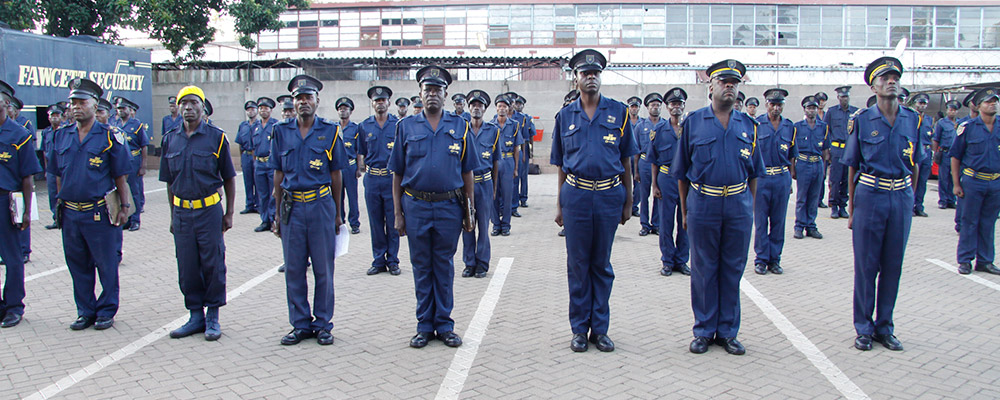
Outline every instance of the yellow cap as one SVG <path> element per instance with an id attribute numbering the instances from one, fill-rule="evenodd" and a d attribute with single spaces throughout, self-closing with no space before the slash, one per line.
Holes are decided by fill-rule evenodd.
<path id="1" fill-rule="evenodd" d="M 192 85 L 193 86 L 187 86 L 181 89 L 177 95 L 176 100 L 177 98 L 177 105 L 179 105 L 184 96 L 189 95 L 194 95 L 198 96 L 203 103 L 205 100 L 205 95 L 204 91 L 200 88 Z"/>

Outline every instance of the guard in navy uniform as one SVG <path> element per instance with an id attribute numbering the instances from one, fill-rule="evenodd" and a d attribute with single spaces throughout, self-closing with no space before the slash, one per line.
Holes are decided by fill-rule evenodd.
<path id="1" fill-rule="evenodd" d="M 640 186 L 637 162 L 639 157 L 634 157 L 629 160 L 633 177 L 633 189 L 632 197 L 633 201 L 632 206 L 632 216 L 637 217 L 641 217 L 640 208 L 642 201 L 641 195 L 642 191 L 638 187 Z M 638 143 L 637 135 L 635 133 L 635 128 L 642 119 L 639 115 L 639 111 L 642 104 L 642 99 L 636 96 L 632 96 L 626 100 L 629 114 L 629 125 L 626 131 L 633 135 L 633 141 Z M 579 97 L 579 91 L 576 96 Z"/>
<path id="2" fill-rule="evenodd" d="M 348 167 L 344 169 L 342 175 L 343 189 L 341 195 L 341 202 L 344 206 L 341 210 L 341 218 L 349 223 L 352 235 L 360 233 L 360 215 L 358 199 L 358 179 L 362 175 L 357 166 L 360 131 L 357 124 L 349 120 L 355 108 L 353 101 L 345 96 L 336 100 L 335 107 L 338 113 L 341 137 L 348 159 Z"/>
<path id="3" fill-rule="evenodd" d="M 285 120 L 290 119 L 295 117 L 295 109 L 294 102 L 292 96 L 288 95 L 281 95 L 276 98 L 277 103 L 282 105 L 281 120 Z"/>
<path id="4" fill-rule="evenodd" d="M 410 99 L 411 103 L 412 101 L 412 106 L 413 110 L 412 115 L 417 115 L 421 113 L 423 108 L 423 106 L 422 99 L 418 96 L 412 96 Z"/>
<path id="5" fill-rule="evenodd" d="M 825 106 L 828 100 L 828 96 L 825 92 L 821 91 L 814 95 L 815 99 L 818 104 L 817 117 L 819 120 L 823 120 L 825 113 Z"/>
<path id="6" fill-rule="evenodd" d="M 3 239 L 0 243 L 0 256 L 5 262 L 5 275 L 2 296 L 0 296 L 0 327 L 7 328 L 18 325 L 22 319 L 25 306 L 23 300 L 25 296 L 24 277 L 24 262 L 19 246 L 20 240 L 14 240 L 19 231 L 25 231 L 30 223 L 30 207 L 24 207 L 21 223 L 14 223 L 11 211 L 10 192 L 20 192 L 26 201 L 33 197 L 33 175 L 43 171 L 35 153 L 31 133 L 4 112 L 0 112 L 0 235 Z M 16 91 L 5 82 L 0 81 L 0 108 L 7 108 Z"/>
<path id="7" fill-rule="evenodd" d="M 794 237 L 801 240 L 803 229 L 807 236 L 819 239 L 823 238 L 815 223 L 818 211 L 818 206 L 822 199 L 823 173 L 825 162 L 830 157 L 828 136 L 829 132 L 828 125 L 818 118 L 819 103 L 814 96 L 807 96 L 801 101 L 806 118 L 795 123 L 794 146 L 797 152 L 793 165 L 793 176 L 796 181 L 796 197 Z"/>
<path id="8" fill-rule="evenodd" d="M 822 171 L 822 180 L 820 184 L 818 208 L 827 208 L 828 206 L 823 200 L 826 196 L 827 184 L 826 186 L 828 171 L 830 166 L 830 162 L 828 158 L 824 158 L 823 161 L 824 167 Z M 824 121 L 826 107 L 825 106 L 828 100 L 828 96 L 825 92 L 821 91 L 815 94 L 814 97 L 818 104 L 818 108 L 817 117 L 820 121 Z"/>
<path id="9" fill-rule="evenodd" d="M 95 115 L 95 119 L 102 124 L 106 124 L 110 125 L 110 119 L 113 106 L 108 100 L 102 98 L 98 100 L 97 109 Z M 72 116 L 72 112 L 69 112 L 70 116 Z M 75 121 L 72 122 L 75 124 Z"/>
<path id="10" fill-rule="evenodd" d="M 396 98 L 395 104 L 397 107 L 397 115 L 398 119 L 405 118 L 408 114 L 408 108 L 411 104 L 410 100 L 404 97 Z"/>
<path id="11" fill-rule="evenodd" d="M 933 138 L 934 120 L 932 116 L 926 114 L 926 110 L 929 102 L 929 96 L 923 92 L 913 96 L 914 108 L 919 114 L 918 131 L 921 137 L 921 148 L 925 155 L 921 158 L 921 162 L 915 188 L 915 199 L 913 209 L 914 216 L 927 217 L 928 215 L 924 210 L 924 199 L 927 188 L 927 182 L 931 172 L 933 160 L 932 154 Z"/>
<path id="12" fill-rule="evenodd" d="M 744 102 L 746 98 L 745 94 L 741 91 L 739 91 L 737 95 L 737 100 L 734 106 L 737 112 L 738 111 L 743 112 L 743 108 Z"/>
<path id="13" fill-rule="evenodd" d="M 389 103 L 393 93 L 388 87 L 374 86 L 368 90 L 367 95 L 371 100 L 375 115 L 370 116 L 358 126 L 360 139 L 357 154 L 359 170 L 367 171 L 364 179 L 365 199 L 370 227 L 373 257 L 371 266 L 366 275 L 373 275 L 387 271 L 392 275 L 400 275 L 398 254 L 399 244 L 399 235 L 395 228 L 392 186 L 392 177 L 388 168 L 389 157 L 395 144 L 396 125 L 400 119 L 388 113 Z M 401 98 L 396 101 L 397 106 L 402 99 L 409 105 L 409 99 Z"/>
<path id="14" fill-rule="evenodd" d="M 25 116 L 21 115 L 21 111 L 23 108 L 23 102 L 18 98 L 11 96 L 11 100 L 7 108 L 9 115 L 16 123 L 24 128 L 34 137 L 35 133 L 35 129 L 33 123 Z"/>
<path id="15" fill-rule="evenodd" d="M 754 97 L 751 97 L 746 100 L 745 105 L 745 113 L 752 118 L 756 119 L 757 108 L 759 107 L 760 102 L 758 98 Z"/>
<path id="16" fill-rule="evenodd" d="M 421 68 L 417 73 L 422 102 L 427 106 L 425 111 L 397 123 L 395 142 L 389 161 L 389 169 L 393 172 L 392 184 L 395 209 L 395 225 L 401 237 L 409 234 L 408 242 L 416 296 L 417 333 L 408 344 L 414 348 L 423 348 L 434 337 L 450 347 L 461 347 L 462 339 L 455 332 L 451 313 L 453 305 L 454 257 L 461 231 L 471 232 L 474 228 L 474 216 L 468 215 L 475 210 L 474 172 L 480 164 L 475 138 L 469 134 L 469 123 L 460 117 L 444 110 L 447 88 L 453 79 L 445 69 L 434 65 Z"/>
<path id="17" fill-rule="evenodd" d="M 858 350 L 871 350 L 873 339 L 891 350 L 902 350 L 903 346 L 895 336 L 892 316 L 897 295 L 903 259 L 911 225 L 913 196 L 912 181 L 923 155 L 917 130 L 919 117 L 916 112 L 899 104 L 900 82 L 903 66 L 896 58 L 880 57 L 868 65 L 864 74 L 865 81 L 878 98 L 875 106 L 860 110 L 853 115 L 848 126 L 849 135 L 842 162 L 849 167 L 849 188 L 849 226 L 852 230 L 855 278 L 854 289 L 854 326 L 858 335 L 854 344 Z"/>
<path id="18" fill-rule="evenodd" d="M 119 128 L 124 134 L 132 156 L 132 169 L 129 175 L 128 182 L 136 207 L 135 213 L 130 216 L 123 228 L 132 231 L 140 230 L 140 214 L 142 213 L 145 200 L 143 178 L 146 172 L 145 163 L 148 143 L 150 139 L 146 132 L 145 125 L 133 116 L 139 106 L 125 97 L 118 97 L 117 107 L 119 120 Z"/>
<path id="19" fill-rule="evenodd" d="M 606 58 L 597 50 L 587 49 L 575 54 L 569 61 L 582 97 L 559 111 L 555 119 L 550 163 L 559 167 L 559 190 L 556 223 L 565 227 L 569 291 L 569 318 L 573 336 L 570 347 L 575 353 L 588 350 L 588 338 L 602 352 L 614 351 L 615 345 L 608 335 L 610 320 L 609 302 L 614 276 L 610 258 L 615 233 L 619 224 L 624 225 L 631 216 L 632 202 L 632 171 L 628 160 L 639 153 L 633 136 L 628 130 L 629 118 L 625 104 L 601 95 L 601 74 L 607 64 Z"/>
<path id="20" fill-rule="evenodd" d="M 835 89 L 839 105 L 827 109 L 822 119 L 829 129 L 828 139 L 830 150 L 830 163 L 828 177 L 830 189 L 829 200 L 829 205 L 831 209 L 831 218 L 848 218 L 847 207 L 847 166 L 841 162 L 847 139 L 847 129 L 850 118 L 859 108 L 850 105 L 850 94 L 851 86 L 842 86 Z"/>
<path id="21" fill-rule="evenodd" d="M 498 169 L 494 178 L 496 185 L 492 216 L 493 225 L 492 236 L 502 235 L 509 236 L 511 228 L 511 218 L 513 211 L 513 203 L 517 201 L 515 194 L 516 177 L 518 173 L 517 168 L 518 162 L 521 156 L 520 148 L 523 140 L 522 136 L 518 134 L 517 125 L 509 116 L 510 105 L 513 101 L 508 96 L 500 95 L 495 101 L 497 112 L 491 123 L 496 125 L 498 129 Z"/>
<path id="22" fill-rule="evenodd" d="M 564 102 L 562 108 L 564 108 L 571 104 L 579 98 L 580 93 L 577 89 L 573 89 L 564 96 Z M 637 205 L 633 203 L 632 216 L 636 217 L 639 215 Z M 565 237 L 565 228 L 561 228 L 557 236 Z M 631 131 L 631 125 L 628 129 Z M 633 196 L 633 200 L 637 197 Z M 632 160 L 630 157 L 630 162 Z M 634 167 L 634 165 L 631 166 Z"/>
<path id="23" fill-rule="evenodd" d="M 645 96 L 644 102 L 650 119 L 640 119 L 633 127 L 634 136 L 640 153 L 634 158 L 637 168 L 635 174 L 637 185 L 635 189 L 639 192 L 640 210 L 640 222 L 641 228 L 638 234 L 644 236 L 651 234 L 657 235 L 659 227 L 659 200 L 651 196 L 652 164 L 646 152 L 655 133 L 664 130 L 663 126 L 670 123 L 660 117 L 662 98 L 659 94 Z M 657 114 L 655 118 L 657 122 L 653 123 L 653 113 Z M 655 109 L 649 105 L 655 104 Z"/>
<path id="24" fill-rule="evenodd" d="M 962 200 L 961 228 L 957 252 L 959 274 L 970 274 L 972 270 L 971 260 L 975 259 L 975 270 L 1000 275 L 1000 269 L 993 264 L 995 255 L 995 227 L 1000 209 L 1000 138 L 997 134 L 1000 129 L 1000 121 L 996 119 L 1000 94 L 1000 89 L 990 87 L 978 90 L 971 104 L 979 111 L 979 116 L 961 124 L 957 130 L 957 136 L 950 151 L 951 175 L 954 186 L 953 193 Z"/>
<path id="25" fill-rule="evenodd" d="M 652 173 L 650 181 L 653 195 L 659 201 L 659 225 L 662 230 L 659 234 L 659 244 L 662 265 L 660 275 L 669 276 L 676 270 L 685 275 L 690 275 L 690 269 L 687 264 L 689 257 L 689 247 L 687 233 L 681 223 L 679 204 L 678 184 L 676 178 L 668 173 L 681 135 L 681 118 L 684 112 L 687 96 L 686 92 L 678 87 L 673 87 L 665 93 L 668 114 L 668 118 L 663 125 L 653 119 L 654 108 L 660 95 L 654 93 L 647 97 L 650 109 L 650 122 L 656 126 L 646 153 L 651 165 Z M 674 233 L 675 222 L 677 227 L 676 237 Z M 655 95 L 653 99 L 648 98 Z"/>
<path id="26" fill-rule="evenodd" d="M 452 96 L 451 99 L 454 103 L 454 113 L 467 121 L 471 121 L 471 116 L 469 111 L 466 111 L 467 101 L 467 96 L 461 93 L 459 93 Z"/>
<path id="27" fill-rule="evenodd" d="M 970 114 L 958 120 L 959 127 L 962 123 L 976 119 L 979 115 L 978 107 L 974 106 L 972 101 L 978 92 L 978 90 L 974 90 L 967 95 L 963 100 L 962 104 L 970 109 Z M 960 233 L 962 210 L 962 203 L 963 199 L 960 197 L 956 197 L 955 212 L 954 220 L 955 224 L 955 231 Z"/>
<path id="28" fill-rule="evenodd" d="M 170 112 L 170 115 L 164 116 L 161 121 L 161 138 L 166 135 L 166 133 L 183 124 L 183 119 L 179 112 L 179 108 L 177 105 L 177 100 L 175 96 L 168 96 L 168 104 Z M 252 173 L 251 178 L 252 180 Z"/>
<path id="29" fill-rule="evenodd" d="M 960 102 L 956 100 L 950 100 L 946 102 L 946 117 L 938 121 L 935 125 L 932 141 L 932 148 L 934 160 L 939 166 L 938 176 L 939 192 L 938 209 L 955 208 L 956 198 L 953 192 L 953 182 L 951 178 L 951 165 L 949 152 L 954 142 L 958 125 L 957 112 L 962 106 Z"/>
<path id="30" fill-rule="evenodd" d="M 296 117 L 275 124 L 272 136 L 270 165 L 274 171 L 276 208 L 278 212 L 275 233 L 282 238 L 283 255 L 286 267 L 285 278 L 290 323 L 294 329 L 281 339 L 282 345 L 294 345 L 307 338 L 316 337 L 320 346 L 333 344 L 334 283 L 335 237 L 342 222 L 340 215 L 342 183 L 342 171 L 349 165 L 338 124 L 315 116 L 319 105 L 319 92 L 324 87 L 320 81 L 308 75 L 298 75 L 287 84 L 295 103 Z M 315 285 L 311 313 L 308 295 L 307 266 L 311 263 Z"/>
<path id="31" fill-rule="evenodd" d="M 258 104 L 253 100 L 245 102 L 244 107 L 247 120 L 240 123 L 235 140 L 240 149 L 240 160 L 243 176 L 246 197 L 244 210 L 240 211 L 240 214 L 245 214 L 258 212 L 257 207 L 257 202 L 258 194 L 256 193 L 254 167 L 254 156 L 252 140 L 257 130 L 261 128 L 258 118 Z"/>
<path id="32" fill-rule="evenodd" d="M 799 155 L 796 143 L 796 124 L 781 115 L 788 93 L 785 89 L 775 88 L 764 91 L 764 97 L 767 104 L 767 113 L 758 117 L 758 149 L 763 159 L 764 175 L 758 182 L 754 205 L 754 249 L 755 253 L 754 272 L 759 275 L 784 273 L 780 263 L 785 237 L 786 218 L 792 180 L 795 172 L 793 161 Z M 811 164 L 806 166 L 816 169 L 809 177 L 821 179 L 822 164 L 819 155 L 814 155 Z M 801 239 L 802 229 L 797 227 L 796 237 Z M 824 139 L 822 135 L 814 140 L 820 141 Z M 813 180 L 809 180 L 810 184 L 819 185 Z"/>
<path id="33" fill-rule="evenodd" d="M 17 124 L 27 130 L 31 136 L 31 140 L 27 147 L 33 149 L 36 147 L 34 137 L 35 131 L 32 123 L 27 118 L 19 114 L 23 106 L 23 102 L 15 97 L 11 96 L 9 104 L 6 108 L 8 118 L 12 119 Z M 18 238 L 22 254 L 22 260 L 24 264 L 30 262 L 31 244 L 30 222 L 27 228 L 18 231 Z M 2 264 L 3 260 L 0 260 L 0 264 Z"/>
<path id="34" fill-rule="evenodd" d="M 522 207 L 527 208 L 528 190 L 528 167 L 532 157 L 532 143 L 536 130 L 532 116 L 522 112 L 526 103 L 526 99 L 522 96 L 515 94 L 517 98 L 512 98 L 513 102 L 512 106 L 520 121 L 521 127 L 520 131 L 523 139 L 521 156 L 518 162 L 518 173 L 517 175 L 518 183 L 517 187 L 518 201 L 514 203 L 515 207 Z"/>
<path id="35" fill-rule="evenodd" d="M 705 71 L 710 78 L 711 105 L 693 112 L 684 120 L 679 148 L 670 171 L 678 179 L 681 209 L 691 244 L 691 285 L 692 307 L 695 315 L 694 338 L 689 348 L 692 353 L 705 353 L 713 340 L 731 354 L 742 355 L 746 350 L 737 339 L 740 323 L 740 298 L 739 285 L 746 264 L 753 224 L 753 204 L 758 177 L 764 175 L 763 158 L 757 148 L 757 121 L 734 109 L 739 86 L 746 72 L 745 66 L 738 61 L 729 59 L 714 64 Z"/>
<path id="36" fill-rule="evenodd" d="M 63 116 L 66 111 L 60 104 L 52 104 L 47 108 L 48 120 L 50 125 L 42 131 L 41 135 L 43 155 L 48 154 L 52 151 L 54 142 L 54 134 L 62 125 L 64 120 Z M 56 222 L 57 210 L 57 198 L 58 188 L 55 175 L 46 171 L 46 183 L 48 192 L 49 206 L 53 216 L 53 223 L 44 227 L 49 230 L 59 228 Z"/>
<path id="37" fill-rule="evenodd" d="M 270 231 L 274 220 L 275 210 L 275 200 L 273 196 L 274 175 L 269 162 L 273 126 L 279 121 L 271 116 L 272 110 L 276 105 L 275 101 L 267 97 L 261 97 L 256 100 L 260 120 L 259 127 L 252 136 L 252 149 L 254 153 L 254 180 L 258 198 L 257 203 L 258 212 L 261 219 L 261 224 L 253 230 L 259 232 Z"/>
<path id="38" fill-rule="evenodd" d="M 188 86 L 181 89 L 177 96 L 184 121 L 180 128 L 174 128 L 163 137 L 159 179 L 167 184 L 167 195 L 171 210 L 170 230 L 174 237 L 180 286 L 185 306 L 191 313 L 187 323 L 170 333 L 170 338 L 180 338 L 203 332 L 206 340 L 213 341 L 221 338 L 221 326 L 219 320 L 219 307 L 226 304 L 226 275 L 224 233 L 232 227 L 236 192 L 235 181 L 236 173 L 230 156 L 229 143 L 223 130 L 202 121 L 204 92 L 196 86 Z M 224 189 L 227 205 L 222 209 L 220 187 Z"/>
<path id="39" fill-rule="evenodd" d="M 479 164 L 473 172 L 475 187 L 476 221 L 478 232 L 463 232 L 463 259 L 465 266 L 461 277 L 471 277 L 482 278 L 486 277 L 489 267 L 491 255 L 491 246 L 488 232 L 491 218 L 494 214 L 493 205 L 497 182 L 493 177 L 498 176 L 501 157 L 499 142 L 499 127 L 495 124 L 483 120 L 483 116 L 490 103 L 490 96 L 481 90 L 474 90 L 464 97 L 468 101 L 471 115 L 469 133 L 471 138 L 475 140 Z"/>
<path id="40" fill-rule="evenodd" d="M 93 81 L 77 78 L 69 82 L 71 109 L 75 116 L 76 125 L 64 127 L 56 133 L 53 149 L 47 156 L 49 171 L 57 176 L 59 184 L 58 197 L 62 204 L 59 211 L 65 257 L 73 282 L 78 319 L 69 326 L 74 330 L 82 330 L 94 325 L 96 330 L 112 328 L 119 303 L 119 289 L 118 268 L 121 260 L 122 240 L 122 224 L 126 219 L 127 208 L 132 206 L 129 193 L 125 190 L 127 175 L 131 170 L 131 156 L 123 134 L 102 123 L 95 121 L 98 99 L 102 97 L 104 91 Z M 122 207 L 115 216 L 111 216 L 104 197 L 115 190 Z M 98 298 L 94 293 L 95 278 L 99 278 L 103 290 Z"/>

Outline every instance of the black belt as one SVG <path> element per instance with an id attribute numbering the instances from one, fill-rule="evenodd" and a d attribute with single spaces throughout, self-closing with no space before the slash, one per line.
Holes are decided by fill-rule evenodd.
<path id="1" fill-rule="evenodd" d="M 444 201 L 456 198 L 460 196 L 462 191 L 462 188 L 457 189 L 445 192 L 427 192 L 404 188 L 404 193 L 409 196 L 419 200 L 430 202 L 435 202 Z"/>

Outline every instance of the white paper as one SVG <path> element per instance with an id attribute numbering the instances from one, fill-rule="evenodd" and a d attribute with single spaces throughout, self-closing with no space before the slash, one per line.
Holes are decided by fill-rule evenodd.
<path id="1" fill-rule="evenodd" d="M 335 258 L 338 258 L 348 253 L 349 248 L 350 236 L 351 236 L 350 229 L 346 223 L 339 226 L 339 231 L 340 233 L 336 235 L 335 246 Z"/>
<path id="2" fill-rule="evenodd" d="M 32 192 L 31 206 L 30 215 L 30 220 L 35 221 L 39 220 L 39 211 L 37 203 L 37 194 L 34 192 Z"/>

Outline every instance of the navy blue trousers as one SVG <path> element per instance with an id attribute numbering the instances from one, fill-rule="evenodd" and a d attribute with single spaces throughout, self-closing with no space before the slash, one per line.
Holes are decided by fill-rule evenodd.
<path id="1" fill-rule="evenodd" d="M 748 257 L 748 251 L 753 223 L 753 197 L 749 191 L 725 197 L 716 197 L 705 195 L 691 188 L 688 193 L 687 203 L 688 211 L 688 229 L 691 245 L 691 286 L 692 306 L 695 318 L 693 329 L 694 336 L 728 338 L 737 336 L 740 325 L 740 283 Z"/>
<path id="2" fill-rule="evenodd" d="M 652 165 L 650 161 L 641 158 L 638 162 L 638 173 L 640 177 L 640 181 L 637 188 L 640 192 L 640 223 L 643 228 L 657 230 L 659 223 L 659 200 L 654 198 L 651 194 L 652 170 Z"/>
<path id="3" fill-rule="evenodd" d="M 848 199 L 848 167 L 840 162 L 841 158 L 843 154 L 843 150 L 839 149 L 831 149 L 831 161 L 829 169 L 829 180 L 831 188 L 830 199 L 830 208 L 846 208 Z"/>
<path id="4" fill-rule="evenodd" d="M 499 161 L 497 175 L 492 178 L 497 180 L 497 192 L 493 201 L 492 220 L 494 228 L 503 231 L 510 231 L 511 213 L 514 208 L 511 203 L 515 201 L 514 190 L 515 183 L 513 175 L 515 164 L 513 158 L 506 158 Z"/>
<path id="5" fill-rule="evenodd" d="M 796 199 L 795 220 L 794 227 L 795 231 L 799 231 L 817 228 L 816 221 L 818 210 L 818 205 L 821 200 L 820 190 L 823 185 L 823 162 L 812 162 L 798 161 L 796 164 Z"/>
<path id="6" fill-rule="evenodd" d="M 517 191 L 518 195 L 517 199 L 521 202 L 527 202 L 528 196 L 528 167 L 529 161 L 526 153 L 522 156 L 521 162 L 518 166 L 518 189 Z"/>
<path id="7" fill-rule="evenodd" d="M 372 244 L 373 259 L 372 266 L 381 267 L 399 264 L 398 253 L 400 239 L 394 225 L 395 214 L 392 193 L 392 175 L 382 176 L 374 176 L 367 173 L 364 177 L 365 197 L 368 214 Z"/>
<path id="8" fill-rule="evenodd" d="M 919 175 L 917 178 L 914 194 L 914 200 L 913 211 L 924 211 L 924 200 L 926 192 L 928 180 L 931 172 L 933 159 L 930 156 L 930 151 L 929 149 L 924 152 L 928 155 L 922 159 L 919 165 Z"/>
<path id="9" fill-rule="evenodd" d="M 661 192 L 661 197 L 658 201 L 659 205 L 659 245 L 662 265 L 677 268 L 681 265 L 687 263 L 689 259 L 689 246 L 687 232 L 683 227 L 681 211 L 679 207 L 679 196 L 677 179 L 666 173 L 661 172 L 657 173 L 657 185 Z M 673 232 L 676 223 L 676 236 Z"/>
<path id="10" fill-rule="evenodd" d="M 417 302 L 416 306 L 417 332 L 445 332 L 454 330 L 454 322 L 450 315 L 453 308 L 454 258 L 462 228 L 462 208 L 457 199 L 435 202 L 421 201 L 404 194 L 402 200 L 410 257 L 414 279 L 414 288 Z"/>
<path id="11" fill-rule="evenodd" d="M 48 199 L 50 210 L 53 215 L 53 221 L 55 220 L 56 212 L 56 206 L 58 198 L 57 178 L 55 174 L 46 173 L 46 183 L 48 194 Z"/>
<path id="12" fill-rule="evenodd" d="M 995 259 L 995 228 L 997 219 L 1000 212 L 1000 180 L 986 181 L 963 175 L 961 181 L 964 192 L 961 219 L 962 228 L 959 237 L 957 256 L 959 263 L 976 261 L 977 264 L 984 264 L 993 263 Z"/>
<path id="13" fill-rule="evenodd" d="M 293 204 L 288 223 L 280 226 L 283 254 L 286 268 L 285 273 L 286 291 L 290 323 L 294 329 L 305 329 L 315 331 L 333 329 L 332 319 L 334 311 L 334 271 L 336 206 L 331 195 L 310 202 Z M 308 281 L 306 274 L 310 260 L 315 284 L 312 309 L 308 299 Z"/>
<path id="14" fill-rule="evenodd" d="M 132 159 L 132 172 L 127 176 L 127 180 L 134 203 L 135 211 L 129 218 L 130 223 L 135 223 L 140 222 L 140 214 L 142 213 L 145 201 L 143 177 L 138 175 L 138 171 L 141 166 L 142 158 L 137 156 Z"/>
<path id="15" fill-rule="evenodd" d="M 246 197 L 245 204 L 245 208 L 251 210 L 256 210 L 258 195 L 256 191 L 255 180 L 254 156 L 251 154 L 241 153 L 241 158 L 240 158 Z"/>
<path id="16" fill-rule="evenodd" d="M 342 203 L 341 215 L 342 221 L 347 222 L 352 227 L 360 227 L 359 212 L 358 190 L 357 165 L 353 164 L 342 170 L 342 178 L 341 205 Z"/>
<path id="17" fill-rule="evenodd" d="M 224 213 L 222 204 L 219 203 L 206 208 L 198 209 L 173 208 L 171 220 L 175 245 L 175 252 L 178 264 L 178 275 L 180 290 L 183 295 L 185 308 L 192 310 L 199 310 L 206 307 L 218 307 L 226 304 L 226 280 L 225 247 L 222 230 Z"/>
<path id="18" fill-rule="evenodd" d="M 5 276 L 3 290 L 0 299 L 0 315 L 11 313 L 23 315 L 25 306 L 23 300 L 25 296 L 24 273 L 24 266 L 21 251 L 19 247 L 20 240 L 15 240 L 19 234 L 11 219 L 9 195 L 5 193 L 0 195 L 0 240 L 0 257 L 5 261 Z"/>
<path id="19" fill-rule="evenodd" d="M 567 263 L 567 272 L 569 291 L 569 320 L 573 333 L 608 334 L 610 319 L 610 310 L 609 301 L 615 276 L 610 260 L 614 237 L 622 215 L 622 209 L 626 200 L 625 188 L 621 185 L 602 191 L 593 191 L 580 189 L 565 183 L 561 188 L 560 201 L 566 237 Z"/>
<path id="20" fill-rule="evenodd" d="M 946 152 L 942 162 L 939 166 L 938 177 L 938 191 L 939 195 L 938 206 L 943 207 L 952 206 L 956 205 L 956 197 L 953 192 L 954 186 L 951 174 L 951 167 L 950 163 L 951 159 Z"/>
<path id="21" fill-rule="evenodd" d="M 771 265 L 780 263 L 785 237 L 785 229 L 787 214 L 787 210 L 790 194 L 791 178 L 788 172 L 776 175 L 768 175 L 758 179 L 754 208 L 755 235 L 754 236 L 755 264 Z M 801 176 L 796 176 L 801 180 Z"/>
<path id="22" fill-rule="evenodd" d="M 490 217 L 493 213 L 492 207 L 494 190 L 492 180 L 475 183 L 474 188 L 477 226 L 474 232 L 462 232 L 463 244 L 463 261 L 466 267 L 475 267 L 477 271 L 488 271 L 491 257 L 491 248 L 489 236 Z"/>
<path id="23" fill-rule="evenodd" d="M 122 228 L 111 224 L 106 207 L 99 207 L 94 210 L 80 212 L 67 209 L 63 210 L 62 234 L 65 259 L 73 281 L 74 293 L 78 316 L 93 317 L 112 317 L 117 314 L 119 303 L 119 281 L 118 270 L 122 255 Z M 103 289 L 100 296 L 95 296 L 95 285 L 98 278 Z"/>
<path id="24" fill-rule="evenodd" d="M 887 335 L 893 334 L 894 327 L 892 317 L 897 296 L 903 260 L 912 220 L 912 188 L 894 191 L 876 189 L 859 183 L 856 187 L 855 194 L 852 236 L 854 252 L 854 307 L 853 320 L 857 334 L 870 335 L 874 334 Z"/>
<path id="25" fill-rule="evenodd" d="M 275 214 L 275 201 L 273 197 L 274 183 L 274 175 L 273 170 L 266 163 L 255 161 L 254 168 L 255 189 L 257 193 L 257 207 L 262 223 L 273 222 Z"/>

